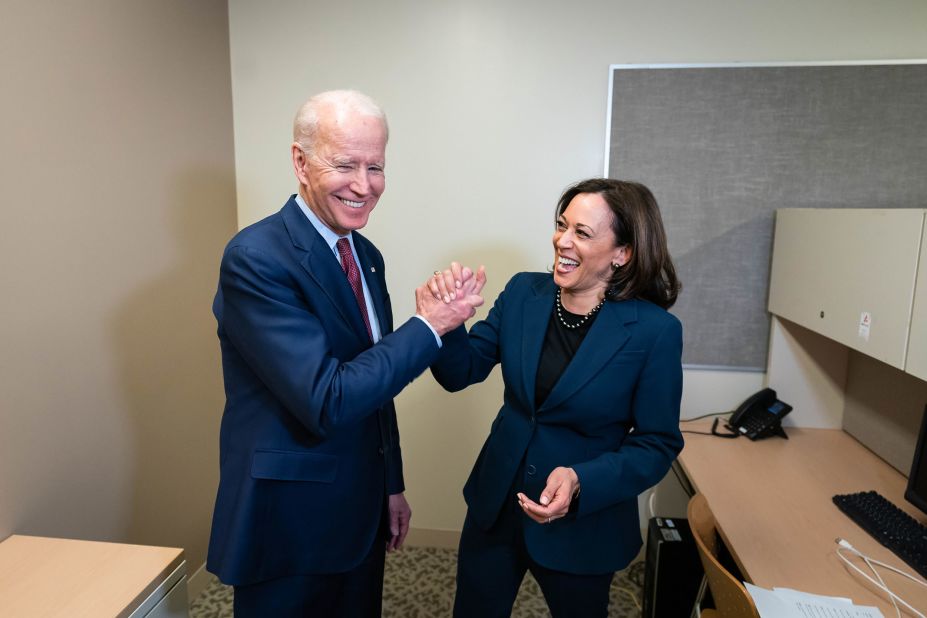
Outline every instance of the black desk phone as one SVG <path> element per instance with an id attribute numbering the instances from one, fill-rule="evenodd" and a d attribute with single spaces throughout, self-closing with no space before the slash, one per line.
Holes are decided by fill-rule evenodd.
<path id="1" fill-rule="evenodd" d="M 737 407 L 726 424 L 727 428 L 733 432 L 728 436 L 745 435 L 753 441 L 775 435 L 788 439 L 781 425 L 781 419 L 792 410 L 791 406 L 777 399 L 776 391 L 770 388 L 765 388 L 749 397 Z M 711 432 L 721 435 L 716 432 L 717 421 Z"/>

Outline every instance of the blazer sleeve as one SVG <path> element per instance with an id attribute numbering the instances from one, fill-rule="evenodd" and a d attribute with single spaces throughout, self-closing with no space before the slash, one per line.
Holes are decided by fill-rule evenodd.
<path id="1" fill-rule="evenodd" d="M 401 454 L 398 426 L 394 403 L 390 401 L 380 412 L 382 420 L 381 429 L 382 443 L 386 465 L 386 485 L 387 493 L 391 495 L 401 493 L 405 490 Z"/>
<path id="2" fill-rule="evenodd" d="M 650 351 L 636 388 L 631 406 L 633 429 L 625 438 L 617 450 L 603 454 L 592 460 L 572 466 L 580 479 L 581 487 L 577 515 L 581 517 L 620 502 L 632 499 L 648 488 L 656 484 L 666 473 L 683 446 L 683 440 L 679 425 L 682 379 L 681 355 L 682 347 L 682 328 L 678 319 L 672 315 L 657 336 Z"/>
<path id="3" fill-rule="evenodd" d="M 357 422 L 385 405 L 434 361 L 439 352 L 431 330 L 420 320 L 413 318 L 349 361 L 343 362 L 335 357 L 319 316 L 312 312 L 293 285 L 291 273 L 265 252 L 253 247 L 237 245 L 226 249 L 220 270 L 220 291 L 223 299 L 220 326 L 250 367 L 274 395 L 313 434 L 323 436 L 327 427 Z"/>
<path id="4" fill-rule="evenodd" d="M 500 341 L 505 308 L 505 299 L 512 285 L 513 278 L 496 300 L 486 318 L 474 324 L 468 333 L 463 325 L 442 336 L 442 347 L 437 360 L 431 367 L 432 374 L 438 383 L 447 391 L 455 392 L 485 380 L 496 364 L 500 362 Z"/>

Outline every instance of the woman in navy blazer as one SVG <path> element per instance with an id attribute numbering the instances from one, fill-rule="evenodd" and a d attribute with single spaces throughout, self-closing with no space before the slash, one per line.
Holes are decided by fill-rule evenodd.
<path id="1" fill-rule="evenodd" d="M 468 507 L 460 543 L 454 616 L 508 616 L 526 570 L 530 570 L 540 585 L 553 616 L 606 616 L 611 578 L 637 555 L 641 546 L 637 495 L 661 479 L 684 444 L 678 427 L 681 392 L 681 322 L 665 310 L 673 304 L 679 290 L 658 207 L 652 193 L 641 184 L 593 178 L 570 187 L 559 200 L 553 242 L 555 258 L 553 273 L 518 273 L 508 283 L 485 319 L 466 332 L 463 326 L 445 335 L 439 359 L 431 370 L 442 387 L 453 392 L 485 379 L 496 364 L 501 364 L 505 398 L 463 491 Z M 439 298 L 453 291 L 461 270 L 457 266 L 436 275 L 426 284 Z"/>

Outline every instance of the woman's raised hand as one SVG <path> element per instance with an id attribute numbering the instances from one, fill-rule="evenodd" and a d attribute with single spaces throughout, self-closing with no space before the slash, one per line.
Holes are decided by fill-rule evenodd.
<path id="1" fill-rule="evenodd" d="M 465 296 L 478 296 L 486 282 L 485 268 L 481 266 L 475 274 L 469 267 L 462 266 L 459 262 L 452 262 L 449 268 L 442 271 L 434 271 L 433 276 L 426 281 L 425 285 L 431 292 L 435 299 L 448 303 L 456 299 L 461 293 Z"/>

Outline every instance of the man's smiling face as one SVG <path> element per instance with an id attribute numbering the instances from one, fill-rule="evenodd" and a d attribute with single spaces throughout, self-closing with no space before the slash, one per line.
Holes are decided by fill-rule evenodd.
<path id="1" fill-rule="evenodd" d="M 352 231 L 363 228 L 385 187 L 385 152 L 387 133 L 382 120 L 352 111 L 340 111 L 329 108 L 320 112 L 318 131 L 312 152 L 308 154 L 295 147 L 294 156 L 297 176 L 301 182 L 300 192 L 309 207 L 330 229 L 342 236 Z"/>

